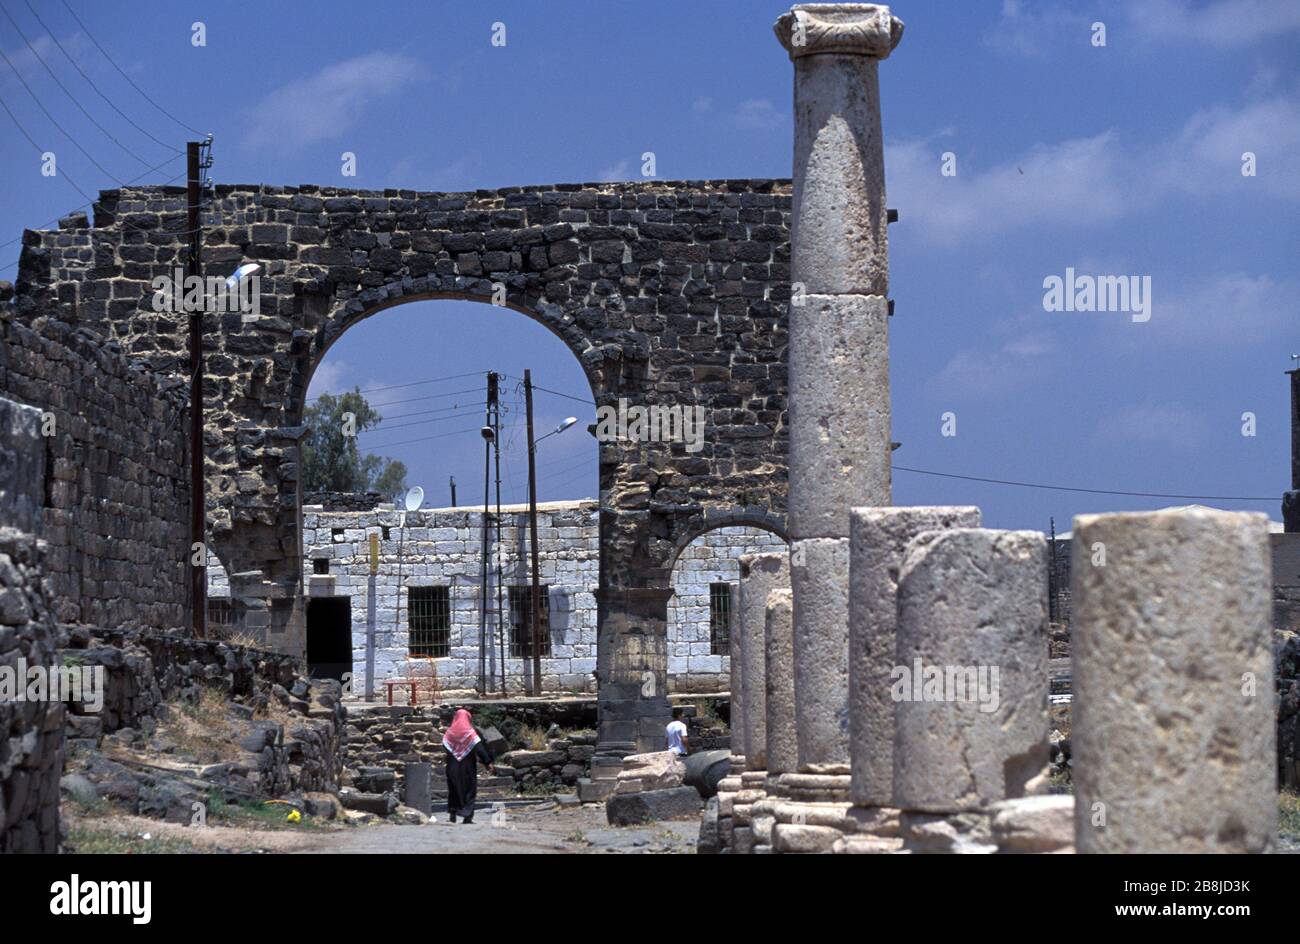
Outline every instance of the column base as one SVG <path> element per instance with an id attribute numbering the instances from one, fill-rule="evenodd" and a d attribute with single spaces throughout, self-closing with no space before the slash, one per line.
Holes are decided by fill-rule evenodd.
<path id="1" fill-rule="evenodd" d="M 745 771 L 740 775 L 741 789 L 732 796 L 733 854 L 753 854 L 757 841 L 752 817 L 753 805 L 767 799 L 766 788 L 767 775 L 765 771 Z M 770 836 L 767 844 L 770 845 Z"/>

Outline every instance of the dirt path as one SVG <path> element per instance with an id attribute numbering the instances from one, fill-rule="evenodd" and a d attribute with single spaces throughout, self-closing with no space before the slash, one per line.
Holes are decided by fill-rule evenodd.
<path id="1" fill-rule="evenodd" d="M 437 821 L 424 827 L 382 823 L 340 831 L 308 835 L 303 845 L 290 851 L 309 853 L 468 854 L 623 853 L 646 854 L 693 853 L 699 822 L 688 820 L 659 823 L 640 827 L 613 828 L 606 826 L 603 806 L 526 812 L 481 810 L 471 825 L 448 823 L 444 815 L 437 815 Z"/>
<path id="2" fill-rule="evenodd" d="M 481 810 L 471 825 L 447 823 L 445 813 L 437 813 L 435 822 L 424 826 L 402 825 L 385 822 L 359 826 L 268 827 L 260 824 L 192 827 L 131 815 L 64 816 L 75 847 L 84 852 L 185 853 L 414 854 L 581 854 L 604 853 L 640 854 L 693 853 L 699 827 L 696 819 L 666 822 L 639 827 L 613 828 L 606 825 L 603 805 L 583 808 L 528 810 Z"/>

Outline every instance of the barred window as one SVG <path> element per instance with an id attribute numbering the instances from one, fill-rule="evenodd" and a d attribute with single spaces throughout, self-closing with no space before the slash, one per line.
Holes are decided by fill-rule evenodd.
<path id="1" fill-rule="evenodd" d="M 532 643 L 531 600 L 531 586 L 508 587 L 510 614 L 510 652 L 512 657 L 531 658 L 533 654 Z M 549 628 L 549 594 L 547 586 L 543 585 L 539 588 L 540 629 L 541 633 L 541 656 L 550 657 L 552 650 Z"/>
<path id="2" fill-rule="evenodd" d="M 729 640 L 732 605 L 732 584 L 724 583 L 710 583 L 710 653 L 716 655 L 729 655 Z"/>
<path id="3" fill-rule="evenodd" d="M 207 624 L 210 633 L 223 634 L 232 626 L 234 608 L 231 600 L 224 598 L 215 598 L 209 597 L 207 603 Z"/>
<path id="4" fill-rule="evenodd" d="M 449 588 L 444 586 L 410 587 L 408 591 L 408 648 L 410 656 L 441 658 L 449 655 L 450 645 L 450 597 Z"/>

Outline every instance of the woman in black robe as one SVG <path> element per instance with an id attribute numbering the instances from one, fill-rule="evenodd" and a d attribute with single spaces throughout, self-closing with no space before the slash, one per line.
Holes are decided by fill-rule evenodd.
<path id="1" fill-rule="evenodd" d="M 449 821 L 454 823 L 459 815 L 465 824 L 472 824 L 477 790 L 477 764 L 481 762 L 490 772 L 494 772 L 493 760 L 473 725 L 470 713 L 464 708 L 457 710 L 442 742 L 445 750 L 445 769 L 448 794 L 448 807 Z"/>

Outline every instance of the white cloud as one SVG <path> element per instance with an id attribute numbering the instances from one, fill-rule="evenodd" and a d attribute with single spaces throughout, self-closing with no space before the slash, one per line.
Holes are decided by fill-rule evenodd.
<path id="1" fill-rule="evenodd" d="M 1090 47 L 1093 22 L 1106 23 L 1108 48 L 1131 40 L 1225 48 L 1242 47 L 1300 30 L 1300 5 L 1293 0 L 1213 0 L 1204 3 L 1191 0 L 1145 0 L 1118 5 L 1110 4 L 1084 11 L 1066 6 L 1031 5 L 1021 0 L 1004 0 L 998 20 L 981 36 L 984 45 L 1005 53 L 1039 58 L 1058 53 L 1065 46 Z"/>
<path id="2" fill-rule="evenodd" d="M 1200 344 L 1218 347 L 1248 345 L 1271 340 L 1280 340 L 1294 332 L 1294 326 L 1300 322 L 1300 280 L 1292 278 L 1279 280 L 1267 275 L 1250 275 L 1237 272 L 1210 276 L 1180 285 L 1153 278 L 1153 306 L 1151 320 L 1140 327 L 1153 331 L 1159 343 Z"/>
<path id="3" fill-rule="evenodd" d="M 710 112 L 713 106 L 713 98 L 706 96 L 702 96 L 695 99 L 692 105 L 692 110 L 698 114 L 702 114 Z"/>
<path id="4" fill-rule="evenodd" d="M 630 164 L 628 160 L 624 159 L 619 161 L 617 164 L 610 166 L 601 171 L 597 179 L 602 182 L 606 182 L 625 181 L 631 179 Z"/>
<path id="5" fill-rule="evenodd" d="M 891 145 L 886 148 L 887 175 L 891 204 L 905 208 L 908 230 L 934 242 L 951 243 L 973 236 L 983 239 L 996 232 L 1038 224 L 1073 226 L 1113 221 L 1125 212 L 1125 199 L 1117 187 L 1117 166 L 1121 157 L 1114 132 L 1107 131 L 1092 137 L 1070 140 L 1051 145 L 1039 144 L 1019 159 L 983 170 L 964 160 L 959 145 L 951 142 L 913 141 Z M 957 175 L 949 178 L 941 175 L 941 154 L 950 150 L 957 154 Z"/>
<path id="6" fill-rule="evenodd" d="M 1209 45 L 1220 47 L 1237 47 L 1249 45 L 1279 35 L 1300 31 L 1300 4 L 1292 0 L 1214 0 L 1208 3 L 1194 3 L 1189 0 L 1144 0 L 1124 7 L 1125 14 L 1134 30 L 1144 37 L 1159 41 Z"/>
<path id="7" fill-rule="evenodd" d="M 938 392 L 948 396 L 987 397 L 1002 396 L 1044 381 L 1050 376 L 1057 347 L 1052 332 L 1033 330 L 1017 335 L 992 352 L 969 350 L 957 352 L 936 375 L 934 385 Z"/>
<path id="8" fill-rule="evenodd" d="M 771 130 L 781 126 L 786 120 L 786 115 L 777 109 L 769 99 L 750 99 L 741 102 L 732 117 L 733 122 L 739 127 L 748 129 L 765 130 Z"/>
<path id="9" fill-rule="evenodd" d="M 268 93 L 249 113 L 243 145 L 252 149 L 300 147 L 339 136 L 354 127 L 368 106 L 378 99 L 398 91 L 425 75 L 425 69 L 414 59 L 400 54 L 374 52 L 327 66 L 308 76 L 291 81 Z"/>
<path id="10" fill-rule="evenodd" d="M 1203 445 L 1208 437 L 1208 425 L 1201 415 L 1179 406 L 1147 403 L 1126 407 L 1102 418 L 1098 423 L 1095 434 L 1097 439 L 1108 442 L 1170 447 L 1177 449 L 1194 449 Z"/>
<path id="11" fill-rule="evenodd" d="M 308 399 L 314 398 L 326 393 L 337 393 L 345 389 L 351 389 L 352 385 L 344 382 L 351 370 L 347 362 L 341 359 L 334 358 L 323 361 L 317 368 L 312 376 L 307 393 Z"/>
<path id="12" fill-rule="evenodd" d="M 887 177 L 892 205 L 904 207 L 908 230 L 933 243 L 950 244 L 1040 224 L 1071 228 L 1108 223 L 1153 208 L 1171 196 L 1198 197 L 1230 193 L 1235 196 L 1300 199 L 1300 175 L 1294 171 L 1296 153 L 1300 153 L 1300 105 L 1295 94 L 1281 94 L 1234 108 L 1218 107 L 1197 112 L 1171 138 L 1142 146 L 1123 141 L 1115 130 L 1053 144 L 1037 144 L 1021 157 L 984 168 L 964 156 L 960 140 L 936 137 L 892 143 L 886 146 Z M 1257 177 L 1242 177 L 1242 154 L 1248 150 L 1257 156 Z M 948 150 L 956 154 L 957 175 L 941 176 L 941 155 Z"/>

